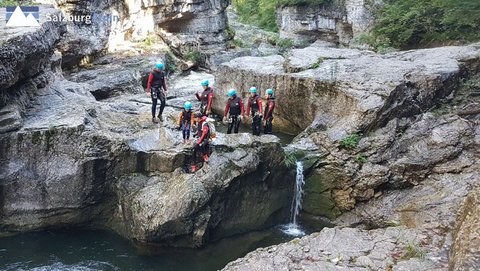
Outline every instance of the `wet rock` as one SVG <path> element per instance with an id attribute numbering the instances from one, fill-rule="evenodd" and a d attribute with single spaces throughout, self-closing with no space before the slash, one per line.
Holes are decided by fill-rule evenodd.
<path id="1" fill-rule="evenodd" d="M 205 241 L 272 225 L 282 220 L 288 211 L 291 188 L 291 179 L 283 177 L 286 172 L 277 165 L 282 162 L 283 155 L 278 142 L 272 141 L 275 137 L 256 137 L 246 134 L 231 135 L 225 136 L 220 134 L 214 144 L 214 151 L 208 164 L 195 174 L 185 174 L 178 170 L 168 174 L 158 174 L 152 177 L 140 176 L 125 176 L 117 182 L 115 190 L 119 199 L 119 205 L 111 225 L 117 231 L 130 238 L 144 242 L 156 242 L 164 245 L 185 246 L 201 246 Z"/>

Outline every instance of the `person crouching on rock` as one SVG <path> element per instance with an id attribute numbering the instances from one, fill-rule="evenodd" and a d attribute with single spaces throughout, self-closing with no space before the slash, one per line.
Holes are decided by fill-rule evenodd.
<path id="1" fill-rule="evenodd" d="M 228 116 L 228 123 L 227 134 L 231 134 L 233 128 L 234 133 L 238 133 L 239 127 L 244 115 L 244 107 L 243 102 L 241 98 L 237 96 L 237 91 L 234 89 L 230 89 L 227 94 L 229 97 L 226 104 L 223 121 L 226 122 L 227 120 L 227 114 Z"/>
<path id="2" fill-rule="evenodd" d="M 209 146 L 210 134 L 210 130 L 209 126 L 207 122 L 207 117 L 202 115 L 202 113 L 196 113 L 195 116 L 195 120 L 197 124 L 197 132 L 196 134 L 197 140 L 194 145 L 193 156 L 193 158 L 196 164 L 197 153 L 200 152 L 203 158 L 204 162 L 208 163 L 209 159 Z"/>
<path id="3" fill-rule="evenodd" d="M 197 98 L 201 103 L 200 112 L 205 116 L 207 116 L 211 114 L 211 108 L 213 97 L 213 88 L 209 86 L 209 81 L 204 79 L 201 83 L 203 90 L 202 94 L 198 93 L 195 94 Z"/>
<path id="4" fill-rule="evenodd" d="M 274 94 L 272 89 L 267 89 L 266 92 L 266 104 L 264 112 L 264 133 L 267 134 L 271 134 L 272 132 L 273 113 L 275 106 L 275 101 Z"/>
<path id="5" fill-rule="evenodd" d="M 156 63 L 152 72 L 149 74 L 147 86 L 147 95 L 151 95 L 152 101 L 152 122 L 155 123 L 159 122 L 155 118 L 156 109 L 157 103 L 157 99 L 160 99 L 161 105 L 160 103 L 160 108 L 158 118 L 161 121 L 163 121 L 162 114 L 166 104 L 166 94 L 167 88 L 165 75 L 163 71 L 164 65 L 163 63 Z"/>
<path id="6" fill-rule="evenodd" d="M 183 144 L 190 144 L 190 131 L 193 127 L 195 118 L 194 119 L 194 114 L 192 111 L 192 106 L 191 102 L 185 102 L 184 105 L 184 110 L 181 111 L 178 122 L 178 130 L 182 130 L 183 142 Z"/>
<path id="7" fill-rule="evenodd" d="M 257 90 L 256 87 L 251 87 L 249 91 L 250 91 L 250 96 L 248 100 L 247 105 L 246 116 L 250 115 L 250 111 L 251 109 L 252 125 L 252 131 L 253 135 L 255 135 L 259 136 L 261 131 L 262 107 L 262 102 L 261 97 L 257 94 Z"/>

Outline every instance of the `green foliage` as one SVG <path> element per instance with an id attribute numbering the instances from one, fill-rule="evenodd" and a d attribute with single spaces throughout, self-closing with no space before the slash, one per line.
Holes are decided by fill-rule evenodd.
<path id="1" fill-rule="evenodd" d="M 278 46 L 284 49 L 287 49 L 293 47 L 293 41 L 290 39 L 284 39 L 280 38 L 278 34 L 274 34 L 276 35 L 271 35 L 267 36 L 267 42 L 271 44 L 271 45 Z"/>
<path id="2" fill-rule="evenodd" d="M 278 46 L 284 49 L 292 48 L 293 46 L 294 45 L 292 40 L 290 39 L 279 39 L 277 43 L 277 47 Z"/>
<path id="3" fill-rule="evenodd" d="M 6 0 L 2 0 L 0 3 L 0 7 L 17 6 L 21 5 L 25 2 L 23 1 Z"/>
<path id="4" fill-rule="evenodd" d="M 155 43 L 157 39 L 156 38 L 154 35 L 149 35 L 143 40 L 143 44 L 146 46 L 153 46 Z"/>
<path id="5" fill-rule="evenodd" d="M 326 60 L 322 57 L 318 58 L 317 62 L 313 63 L 310 68 L 314 69 L 319 68 L 321 63 L 323 63 L 324 60 Z"/>
<path id="6" fill-rule="evenodd" d="M 165 56 L 165 70 L 167 74 L 175 73 L 177 70 L 178 69 L 175 61 L 175 57 L 172 52 L 167 52 Z"/>
<path id="7" fill-rule="evenodd" d="M 417 258 L 424 259 L 426 255 L 426 251 L 421 248 L 417 245 L 411 242 L 410 242 L 405 246 L 404 250 L 405 249 L 404 253 L 401 258 L 405 260 L 413 258 Z"/>
<path id="8" fill-rule="evenodd" d="M 358 144 L 361 138 L 361 134 L 356 133 L 348 135 L 341 139 L 340 144 L 341 147 L 348 149 L 355 149 Z"/>
<path id="9" fill-rule="evenodd" d="M 327 3 L 332 1 L 330 0 L 277 0 L 277 6 L 281 6 L 298 5 L 308 5 L 310 4 L 315 5 Z"/>
<path id="10" fill-rule="evenodd" d="M 367 159 L 364 154 L 361 153 L 359 154 L 355 157 L 355 161 L 359 164 L 361 165 L 367 162 Z"/>
<path id="11" fill-rule="evenodd" d="M 190 51 L 185 54 L 185 59 L 188 60 L 192 61 L 196 63 L 197 63 L 201 62 L 202 58 L 201 53 L 198 51 Z"/>
<path id="12" fill-rule="evenodd" d="M 226 35 L 227 33 L 228 40 L 233 40 L 235 37 L 236 33 L 234 29 L 229 26 L 227 26 L 226 30 L 225 28 Z"/>
<path id="13" fill-rule="evenodd" d="M 446 0 L 406 0 L 400 1 L 388 0 L 385 4 L 378 12 L 378 19 L 373 31 L 373 36 L 369 43 L 374 47 L 385 46 L 393 46 L 399 48 L 408 48 L 437 42 L 460 41 L 472 41 L 480 39 L 480 5 L 480 1 L 476 0 L 460 0 L 456 1 Z"/>
<path id="14" fill-rule="evenodd" d="M 229 42 L 230 46 L 236 47 L 245 48 L 247 47 L 245 43 L 242 41 L 238 39 L 234 39 L 230 41 Z"/>
<path id="15" fill-rule="evenodd" d="M 296 161 L 297 161 L 296 157 L 294 153 L 287 153 L 285 154 L 284 163 L 287 168 L 292 168 L 296 165 Z"/>

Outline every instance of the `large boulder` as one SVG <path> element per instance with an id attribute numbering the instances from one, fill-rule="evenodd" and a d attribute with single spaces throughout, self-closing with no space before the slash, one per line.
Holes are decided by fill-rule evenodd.
<path id="1" fill-rule="evenodd" d="M 119 200 L 112 226 L 115 230 L 132 239 L 143 242 L 152 242 L 177 246 L 199 246 L 209 239 L 215 239 L 234 234 L 270 226 L 283 221 L 288 216 L 289 202 L 292 191 L 293 176 L 288 174 L 288 170 L 281 166 L 283 162 L 283 153 L 277 139 L 266 136 L 258 138 L 246 134 L 225 136 L 221 134 L 213 146 L 215 150 L 210 158 L 210 162 L 199 171 L 193 174 L 185 174 L 179 168 L 171 173 L 157 174 L 153 176 L 137 175 L 120 178 L 115 189 Z"/>

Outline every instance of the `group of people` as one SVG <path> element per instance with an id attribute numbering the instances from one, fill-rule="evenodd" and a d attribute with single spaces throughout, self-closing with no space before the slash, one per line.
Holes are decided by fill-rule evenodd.
<path id="1" fill-rule="evenodd" d="M 241 122 L 246 116 L 251 117 L 252 125 L 252 133 L 259 136 L 261 132 L 262 120 L 265 134 L 272 134 L 272 129 L 273 113 L 275 106 L 275 101 L 273 89 L 267 89 L 265 92 L 265 107 L 263 107 L 262 97 L 258 95 L 256 86 L 249 89 L 250 95 L 247 101 L 247 107 L 245 113 L 243 99 L 238 96 L 236 90 L 232 89 L 227 92 L 228 98 L 224 112 L 223 121 L 228 123 L 227 134 L 238 133 Z M 183 105 L 184 109 L 181 112 L 177 123 L 178 129 L 182 131 L 183 144 L 191 144 L 190 137 L 190 130 L 195 131 L 196 142 L 194 143 L 193 154 L 195 160 L 199 151 L 202 155 L 204 162 L 208 162 L 210 152 L 209 141 L 214 132 L 214 127 L 207 122 L 208 116 L 212 114 L 212 103 L 214 96 L 214 92 L 208 80 L 204 80 L 200 83 L 204 91 L 195 94 L 200 103 L 200 107 L 199 112 L 194 113 L 192 109 L 192 103 L 187 101 Z M 162 115 L 165 107 L 167 87 L 165 75 L 163 71 L 164 66 L 163 63 L 156 63 L 153 70 L 149 75 L 146 89 L 147 93 L 152 99 L 152 122 L 158 123 L 157 119 L 163 121 Z M 156 119 L 156 108 L 160 99 L 160 109 Z"/>
<path id="2" fill-rule="evenodd" d="M 243 118 L 246 116 L 250 117 L 252 121 L 252 131 L 253 135 L 260 135 L 262 120 L 263 118 L 264 126 L 263 124 L 265 134 L 271 134 L 272 132 L 273 113 L 275 106 L 275 101 L 274 94 L 272 89 L 266 89 L 265 94 L 266 104 L 264 109 L 262 105 L 262 99 L 260 95 L 258 95 L 256 86 L 249 89 L 250 95 L 247 102 L 247 108 L 245 113 L 243 100 L 237 95 L 237 91 L 234 89 L 229 90 L 228 93 L 229 98 L 225 107 L 223 120 L 228 123 L 227 134 L 230 134 L 231 132 L 238 133 L 239 128 Z"/>

